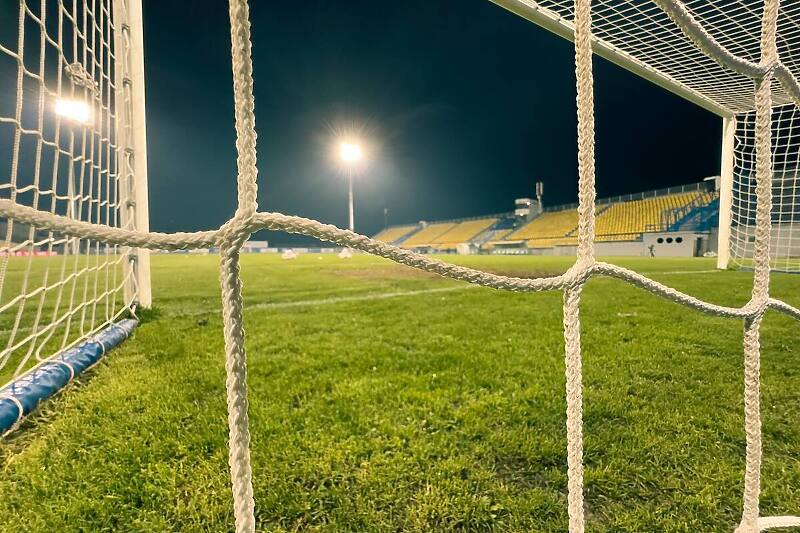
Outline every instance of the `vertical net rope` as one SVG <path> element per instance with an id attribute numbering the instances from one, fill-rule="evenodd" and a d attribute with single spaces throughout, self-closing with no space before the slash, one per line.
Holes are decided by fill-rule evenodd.
<path id="1" fill-rule="evenodd" d="M 130 226 L 118 227 L 20 202 L 13 188 L 9 198 L 0 198 L 0 217 L 76 241 L 102 242 L 106 248 L 119 246 L 172 250 L 220 246 L 220 280 L 223 308 L 230 464 L 236 532 L 254 532 L 256 527 L 250 450 L 242 289 L 238 252 L 251 233 L 264 229 L 296 233 L 356 249 L 446 277 L 496 289 L 523 292 L 562 290 L 565 359 L 569 532 L 582 533 L 585 528 L 583 492 L 582 407 L 582 367 L 579 311 L 581 291 L 592 275 L 609 275 L 669 300 L 707 314 L 744 320 L 744 389 L 746 448 L 742 517 L 737 532 L 748 533 L 776 527 L 800 526 L 800 516 L 759 517 L 761 451 L 759 327 L 768 308 L 800 320 L 800 309 L 769 296 L 771 226 L 772 162 L 771 150 L 773 79 L 780 83 L 782 97 L 800 94 L 800 87 L 779 59 L 775 36 L 780 0 L 767 0 L 761 17 L 760 62 L 736 56 L 713 39 L 678 0 L 655 0 L 696 48 L 716 63 L 755 81 L 754 147 L 756 179 L 756 199 L 753 256 L 754 280 L 750 302 L 741 307 L 728 307 L 706 302 L 619 266 L 594 260 L 594 206 L 595 196 L 592 55 L 592 0 L 574 0 L 575 58 L 578 127 L 579 197 L 578 255 L 575 264 L 563 275 L 532 279 L 503 276 L 450 264 L 306 218 L 257 211 L 256 146 L 249 14 L 247 0 L 230 0 L 231 41 L 236 129 L 238 206 L 234 217 L 217 230 L 192 233 L 141 232 Z M 12 119 L 18 133 L 23 129 L 19 120 Z M 0 252 L 12 249 L 8 241 Z"/>
<path id="2" fill-rule="evenodd" d="M 754 258 L 754 278 L 751 299 L 751 303 L 756 309 L 755 315 L 745 319 L 744 334 L 744 400 L 746 443 L 746 455 L 742 521 L 736 532 L 745 533 L 758 531 L 761 458 L 760 379 L 760 346 L 759 341 L 760 327 L 769 297 L 771 219 L 771 194 L 772 172 L 771 153 L 772 67 L 778 60 L 776 35 L 779 0 L 767 0 L 764 5 L 761 33 L 761 66 L 767 68 L 765 74 L 756 80 L 755 98 L 756 172 L 757 187 L 756 228 Z"/>
<path id="3" fill-rule="evenodd" d="M 244 339 L 242 286 L 239 270 L 240 249 L 249 236 L 245 226 L 257 210 L 256 140 L 249 13 L 247 1 L 231 1 L 229 6 L 234 94 L 238 181 L 238 205 L 236 213 L 226 229 L 228 237 L 220 246 L 222 299 L 226 358 L 226 380 L 229 432 L 229 460 L 231 471 L 236 531 L 255 531 L 254 502 L 253 494 L 246 376 L 247 372 Z"/>
<path id="4" fill-rule="evenodd" d="M 575 62 L 578 122 L 578 163 L 579 187 L 577 260 L 572 269 L 573 279 L 563 290 L 563 320 L 565 344 L 565 357 L 568 482 L 568 506 L 569 528 L 571 532 L 582 533 L 584 529 L 583 479 L 582 368 L 579 309 L 581 292 L 594 263 L 594 206 L 595 202 L 594 147 L 594 117 L 591 36 L 591 0 L 576 0 L 575 53 Z"/>

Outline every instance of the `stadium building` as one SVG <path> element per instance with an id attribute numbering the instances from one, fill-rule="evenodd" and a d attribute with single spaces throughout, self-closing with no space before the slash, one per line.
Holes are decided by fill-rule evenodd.
<path id="1" fill-rule="evenodd" d="M 711 177 L 699 183 L 599 199 L 596 203 L 596 251 L 597 255 L 622 256 L 695 257 L 716 254 L 719 222 L 719 178 Z M 512 212 L 451 220 L 426 222 L 388 227 L 374 237 L 379 240 L 421 253 L 566 255 L 576 256 L 578 223 L 577 203 L 543 207 L 540 194 L 538 200 L 523 198 L 515 200 L 516 209 Z"/>

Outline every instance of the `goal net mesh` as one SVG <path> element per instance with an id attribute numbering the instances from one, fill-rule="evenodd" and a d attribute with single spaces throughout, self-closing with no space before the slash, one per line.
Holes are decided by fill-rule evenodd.
<path id="1" fill-rule="evenodd" d="M 125 227 L 125 187 L 129 186 L 124 168 L 124 154 L 119 142 L 121 124 L 115 98 L 120 87 L 116 65 L 123 55 L 117 48 L 111 1 L 100 0 L 54 2 L 21 2 L 0 14 L 0 197 L 41 211 L 104 226 Z M 52 355 L 94 334 L 126 312 L 136 294 L 123 295 L 130 276 L 123 247 L 2 217 L 0 221 L 0 384 Z"/>
<path id="2" fill-rule="evenodd" d="M 239 253 L 249 236 L 262 229 L 298 233 L 356 249 L 446 277 L 496 289 L 522 292 L 559 291 L 563 294 L 566 411 L 567 503 L 570 533 L 584 532 L 583 400 L 580 307 L 583 288 L 592 276 L 607 275 L 699 312 L 743 322 L 743 397 L 746 444 L 740 533 L 750 533 L 774 527 L 800 526 L 800 516 L 761 516 L 759 505 L 761 480 L 760 326 L 768 310 L 800 320 L 800 309 L 770 296 L 770 246 L 780 233 L 773 233 L 775 176 L 786 177 L 794 170 L 792 141 L 782 153 L 771 140 L 771 134 L 792 120 L 779 106 L 800 102 L 800 87 L 794 77 L 798 2 L 785 2 L 793 13 L 786 25 L 787 9 L 779 10 L 780 0 L 694 1 L 685 5 L 678 0 L 593 0 L 557 1 L 495 0 L 574 40 L 578 128 L 578 241 L 576 262 L 562 275 L 538 278 L 509 277 L 451 264 L 305 218 L 258 211 L 255 122 L 248 0 L 229 0 L 236 139 L 238 204 L 235 216 L 215 231 L 164 234 L 137 230 L 125 221 L 130 182 L 128 151 L 119 139 L 127 129 L 113 124 L 118 114 L 110 95 L 121 88 L 109 65 L 122 57 L 109 36 L 111 5 L 85 2 L 45 14 L 21 3 L 18 34 L 0 47 L 0 57 L 18 81 L 13 109 L 0 113 L 9 138 L 2 141 L 11 172 L 0 206 L 7 228 L 2 296 L 9 316 L 7 354 L 19 352 L 18 361 L 28 361 L 49 343 L 59 328 L 66 328 L 62 345 L 125 312 L 125 246 L 168 250 L 219 247 L 232 498 L 236 532 L 253 532 L 257 528 L 250 453 L 246 351 Z M 753 282 L 750 301 L 738 308 L 704 301 L 624 268 L 597 260 L 594 255 L 595 229 L 594 115 L 592 48 L 601 53 L 623 58 L 631 69 L 721 114 L 741 116 L 739 183 L 748 183 L 739 201 L 751 202 L 738 220 L 752 245 Z M 92 121 L 79 127 L 45 116 L 49 100 L 65 94 L 91 102 Z M 38 245 L 51 252 L 61 246 L 62 255 L 36 264 L 30 254 Z M 24 258 L 9 255 L 15 248 L 29 253 Z M 64 71 L 79 62 L 66 82 Z M 39 41 L 29 45 L 26 35 L 32 33 Z M 24 228 L 18 243 L 13 228 Z M 72 38 L 72 46 L 65 45 L 64 31 Z M 780 186 L 775 201 L 784 206 Z M 12 286 L 12 270 L 19 276 Z"/>
<path id="3" fill-rule="evenodd" d="M 788 272 L 800 272 L 800 166 L 800 113 L 794 104 L 775 107 L 772 112 L 772 158 L 773 162 L 771 219 L 772 223 L 771 250 L 770 258 L 772 269 Z M 730 257 L 733 264 L 740 267 L 752 268 L 755 241 L 757 197 L 756 193 L 755 150 L 755 111 L 737 116 L 734 146 L 734 170 L 731 213 Z"/>
<path id="4" fill-rule="evenodd" d="M 730 264 L 737 267 L 752 268 L 755 221 L 754 134 L 754 87 L 752 77 L 728 68 L 686 36 L 664 8 L 664 1 L 596 0 L 592 2 L 592 28 L 595 52 L 709 110 L 723 116 L 736 116 L 737 126 L 734 147 L 734 178 L 729 246 Z M 775 108 L 772 127 L 774 159 L 773 208 L 772 266 L 778 271 L 800 272 L 800 184 L 797 177 L 798 133 L 797 107 L 783 85 L 774 80 L 772 87 Z M 681 4 L 710 37 L 737 57 L 752 62 L 759 62 L 763 0 L 687 0 Z M 491 0 L 571 39 L 575 25 L 575 3 L 571 0 Z M 783 64 L 792 72 L 800 72 L 800 2 L 785 1 L 780 4 L 776 21 L 776 46 Z"/>

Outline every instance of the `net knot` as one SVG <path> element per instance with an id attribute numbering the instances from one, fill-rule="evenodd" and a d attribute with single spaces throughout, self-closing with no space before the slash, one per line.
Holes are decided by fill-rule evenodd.
<path id="1" fill-rule="evenodd" d="M 220 227 L 218 239 L 218 245 L 224 244 L 231 248 L 241 248 L 251 235 L 256 228 L 257 222 L 253 214 L 248 214 L 244 215 L 236 215 Z"/>
<path id="2" fill-rule="evenodd" d="M 753 320 L 763 317 L 770 305 L 770 301 L 769 297 L 760 297 L 758 298 L 752 298 L 742 308 L 746 318 Z"/>
<path id="3" fill-rule="evenodd" d="M 583 285 L 591 276 L 597 265 L 591 260 L 580 260 L 562 275 L 563 285 L 566 288 L 574 289 Z"/>
<path id="4" fill-rule="evenodd" d="M 66 75 L 70 80 L 73 85 L 86 88 L 94 95 L 99 95 L 99 84 L 85 68 L 80 62 L 74 62 L 64 67 L 64 71 Z"/>
<path id="5" fill-rule="evenodd" d="M 767 64 L 763 64 L 759 65 L 761 71 L 756 79 L 762 80 L 773 75 L 780 66 L 781 64 L 779 60 L 777 60 Z"/>
<path id="6" fill-rule="evenodd" d="M 736 529 L 734 533 L 759 533 L 760 529 L 756 521 L 748 520 L 743 519 L 740 523 Z"/>

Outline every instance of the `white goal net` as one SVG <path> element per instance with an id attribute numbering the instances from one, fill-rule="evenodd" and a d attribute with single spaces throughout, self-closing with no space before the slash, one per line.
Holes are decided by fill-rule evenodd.
<path id="1" fill-rule="evenodd" d="M 800 525 L 799 516 L 760 516 L 761 483 L 760 326 L 767 311 L 776 312 L 800 320 L 800 309 L 770 296 L 771 248 L 787 240 L 772 225 L 785 211 L 782 189 L 795 168 L 791 134 L 782 153 L 770 137 L 792 120 L 794 107 L 784 116 L 780 106 L 800 104 L 800 86 L 796 80 L 800 3 L 779 0 L 657 1 L 609 0 L 494 0 L 506 7 L 574 41 L 578 128 L 578 220 L 576 261 L 564 275 L 538 278 L 509 277 L 451 264 L 305 218 L 258 211 L 255 120 L 248 0 L 229 0 L 236 136 L 238 205 L 235 216 L 218 229 L 193 233 L 155 234 L 129 212 L 129 200 L 140 192 L 143 124 L 136 124 L 137 92 L 119 99 L 120 90 L 141 81 L 140 60 L 126 61 L 119 76 L 120 60 L 141 53 L 139 13 L 130 10 L 128 23 L 118 24 L 118 3 L 84 2 L 69 9 L 60 3 L 47 13 L 20 3 L 19 32 L 2 41 L 0 68 L 11 68 L 13 107 L 0 112 L 7 137 L 0 142 L 11 171 L 0 207 L 7 229 L 1 308 L 8 344 L 23 362 L 40 353 L 62 327 L 68 329 L 60 345 L 91 332 L 130 307 L 143 287 L 124 293 L 136 271 L 124 247 L 183 250 L 219 246 L 232 497 L 236 532 L 253 532 L 257 528 L 250 456 L 246 351 L 239 253 L 250 235 L 259 230 L 279 230 L 310 236 L 476 285 L 519 292 L 561 291 L 565 356 L 567 506 L 571 533 L 584 532 L 583 400 L 580 307 L 583 287 L 592 276 L 607 275 L 699 312 L 740 321 L 744 325 L 743 420 L 746 436 L 740 533 Z M 633 271 L 595 259 L 595 161 L 592 50 L 731 121 L 738 117 L 742 127 L 737 148 L 731 133 L 728 154 L 723 148 L 723 177 L 732 193 L 734 175 L 748 190 L 736 194 L 743 206 L 734 223 L 730 208 L 727 217 L 752 246 L 742 253 L 754 270 L 750 301 L 738 308 L 703 301 Z M 68 126 L 48 113 L 51 100 L 65 95 L 90 103 L 90 122 Z M 31 254 L 38 246 L 61 255 L 37 262 Z M 120 122 L 123 111 L 114 101 L 132 108 L 130 119 Z M 127 30 L 126 51 L 117 45 Z M 23 32 L 39 37 L 30 46 Z M 29 253 L 23 257 L 9 256 L 16 249 Z M 5 32 L 8 19 L 0 18 Z M 14 228 L 24 228 L 17 238 Z"/>
<path id="2" fill-rule="evenodd" d="M 772 113 L 772 152 L 773 164 L 772 187 L 772 211 L 771 264 L 773 269 L 788 272 L 800 272 L 800 113 L 796 105 L 789 104 L 775 107 Z M 737 116 L 734 149 L 735 158 L 731 208 L 730 256 L 733 264 L 740 267 L 751 268 L 755 248 L 756 212 L 757 201 L 755 163 L 755 112 L 750 112 Z"/>
<path id="3" fill-rule="evenodd" d="M 599 0 L 592 3 L 593 48 L 595 53 L 734 123 L 729 142 L 723 141 L 720 217 L 720 267 L 734 266 L 752 269 L 755 236 L 754 105 L 754 86 L 751 76 L 720 63 L 714 54 L 723 49 L 738 61 L 759 62 L 763 0 L 689 0 L 682 2 L 667 0 L 643 1 L 619 0 Z M 774 159 L 771 260 L 773 269 L 800 273 L 800 182 L 798 178 L 798 112 L 796 103 L 783 85 L 775 81 L 772 86 L 774 111 L 772 130 Z M 570 40 L 574 32 L 575 8 L 573 0 L 491 0 L 496 3 Z M 784 1 L 780 6 L 776 22 L 776 44 L 785 68 L 796 75 L 800 69 L 800 2 Z M 681 11 L 688 13 L 705 34 L 688 35 L 672 19 L 681 16 Z"/>
<path id="4" fill-rule="evenodd" d="M 134 139 L 130 57 L 125 2 L 108 0 L 50 1 L 4 2 L 0 18 L 0 197 L 37 210 L 108 227 L 148 229 L 137 224 L 137 209 L 146 211 L 146 204 L 137 206 Z M 88 338 L 127 314 L 139 297 L 137 253 L 129 248 L 1 217 L 0 222 L 0 385 L 58 352 Z"/>

